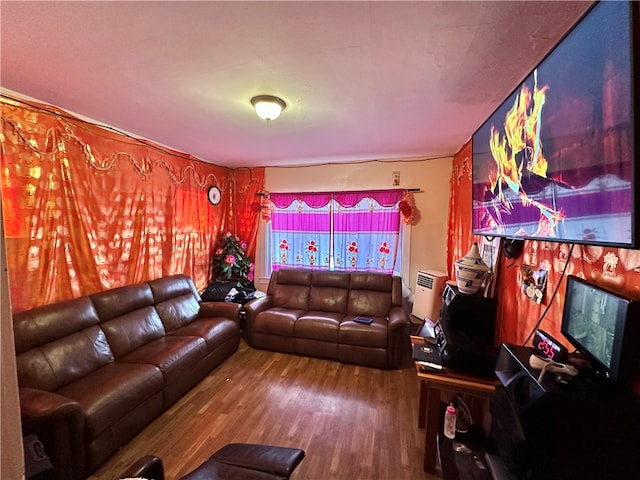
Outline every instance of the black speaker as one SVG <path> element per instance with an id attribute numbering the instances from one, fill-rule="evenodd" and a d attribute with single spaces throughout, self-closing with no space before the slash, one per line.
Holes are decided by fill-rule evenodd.
<path id="1" fill-rule="evenodd" d="M 470 340 L 485 343 L 490 343 L 493 347 L 495 332 L 495 323 L 497 303 L 494 299 L 485 297 L 479 294 L 470 295 L 461 293 L 455 285 L 447 283 L 443 292 L 443 305 L 441 311 L 441 318 L 451 331 L 466 337 Z"/>
<path id="2" fill-rule="evenodd" d="M 495 300 L 478 295 L 469 295 L 460 293 L 457 287 L 451 284 L 447 284 L 443 292 L 443 305 L 441 311 L 441 320 L 436 326 L 435 331 L 440 353 L 442 364 L 446 367 L 462 372 L 486 378 L 493 378 L 496 363 L 497 353 L 494 340 L 496 305 Z"/>
<path id="3" fill-rule="evenodd" d="M 456 371 L 490 379 L 494 378 L 497 354 L 492 339 L 486 339 L 481 336 L 470 335 L 463 330 L 455 330 L 445 321 L 440 321 L 435 324 L 434 330 L 439 351 L 442 365 Z"/>

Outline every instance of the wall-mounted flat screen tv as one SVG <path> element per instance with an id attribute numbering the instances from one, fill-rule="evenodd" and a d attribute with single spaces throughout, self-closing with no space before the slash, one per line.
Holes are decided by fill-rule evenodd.
<path id="1" fill-rule="evenodd" d="M 473 233 L 479 235 L 628 247 L 637 247 L 640 240 L 637 222 L 636 197 L 639 166 L 635 166 L 637 129 L 634 78 L 638 69 L 633 62 L 638 24 L 638 2 L 601 2 L 593 6 L 472 136 L 473 174 L 472 211 Z"/>

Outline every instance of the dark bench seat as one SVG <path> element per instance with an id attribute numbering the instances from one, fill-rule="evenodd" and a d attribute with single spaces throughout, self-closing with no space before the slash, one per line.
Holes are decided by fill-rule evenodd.
<path id="1" fill-rule="evenodd" d="M 296 448 L 240 443 L 228 444 L 216 452 L 206 461 L 193 471 L 184 476 L 180 480 L 287 480 L 306 454 L 303 450 Z M 162 460 L 155 456 L 146 456 L 134 463 L 120 478 L 143 478 L 147 480 L 165 480 Z"/>

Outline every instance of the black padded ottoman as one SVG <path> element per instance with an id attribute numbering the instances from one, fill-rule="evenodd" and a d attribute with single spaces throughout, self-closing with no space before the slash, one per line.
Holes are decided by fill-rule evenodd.
<path id="1" fill-rule="evenodd" d="M 233 443 L 226 446 L 217 451 L 206 461 L 193 471 L 179 480 L 287 480 L 306 454 L 303 450 L 295 448 L 242 443 Z M 162 462 L 160 458 L 153 456 L 148 456 L 139 460 L 126 471 L 121 478 L 142 478 L 150 480 L 165 480 Z"/>

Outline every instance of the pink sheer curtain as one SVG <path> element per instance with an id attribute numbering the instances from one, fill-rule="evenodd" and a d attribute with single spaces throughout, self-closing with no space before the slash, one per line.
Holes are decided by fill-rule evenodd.
<path id="1" fill-rule="evenodd" d="M 343 207 L 354 207 L 364 199 L 370 199 L 375 201 L 379 205 L 383 207 L 390 207 L 397 206 L 398 202 L 402 199 L 404 192 L 403 190 L 367 190 L 369 191 L 347 192 L 337 192 L 333 194 L 333 199 Z"/>
<path id="2" fill-rule="evenodd" d="M 351 207 L 338 206 L 334 213 L 334 253 L 335 269 L 344 270 L 366 270 L 393 273 L 399 236 L 400 214 L 397 204 L 387 207 L 379 205 L 374 199 L 364 198 Z"/>
<path id="3" fill-rule="evenodd" d="M 392 272 L 396 255 L 399 235 L 400 215 L 398 204 L 404 192 L 400 190 L 374 190 L 374 191 L 307 193 L 271 193 L 273 208 L 272 219 L 271 261 L 273 270 L 286 266 L 292 266 L 344 270 L 363 270 Z"/>
<path id="4" fill-rule="evenodd" d="M 353 207 L 365 198 L 375 200 L 379 205 L 388 207 L 396 205 L 402 198 L 404 191 L 396 189 L 390 190 L 374 190 L 343 192 L 313 192 L 291 193 L 271 193 L 270 196 L 271 201 L 276 207 L 283 208 L 290 206 L 296 200 L 303 202 L 313 208 L 319 208 L 328 204 L 331 199 L 335 200 L 339 204 L 344 207 Z"/>
<path id="5" fill-rule="evenodd" d="M 330 268 L 331 232 L 331 208 L 328 202 L 324 206 L 312 207 L 301 200 L 294 200 L 287 206 L 282 208 L 275 206 L 272 213 L 271 261 L 273 270 L 285 267 L 295 267 Z"/>
<path id="6" fill-rule="evenodd" d="M 283 209 L 287 208 L 297 201 L 305 204 L 311 208 L 320 208 L 326 206 L 333 196 L 329 193 L 270 193 L 270 199 L 274 206 Z"/>

